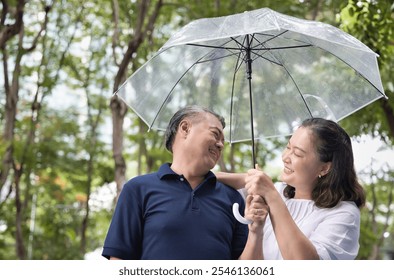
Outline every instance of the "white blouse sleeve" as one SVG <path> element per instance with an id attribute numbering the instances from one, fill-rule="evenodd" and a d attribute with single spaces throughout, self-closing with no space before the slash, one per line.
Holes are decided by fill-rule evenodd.
<path id="1" fill-rule="evenodd" d="M 320 258 L 324 260 L 354 260 L 357 256 L 359 249 L 360 221 L 360 211 L 353 202 L 341 202 L 334 208 L 317 211 L 324 217 L 311 234 L 310 239 L 314 245 Z"/>

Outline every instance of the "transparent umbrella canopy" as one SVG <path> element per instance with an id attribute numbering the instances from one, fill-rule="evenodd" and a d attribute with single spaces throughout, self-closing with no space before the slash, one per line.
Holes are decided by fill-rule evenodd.
<path id="1" fill-rule="evenodd" d="M 197 104 L 207 107 L 224 116 L 226 122 L 225 137 L 228 142 L 232 143 L 286 135 L 290 135 L 294 127 L 306 118 L 315 117 L 329 118 L 338 121 L 378 99 L 385 96 L 379 72 L 376 54 L 356 38 L 328 24 L 296 18 L 279 13 L 267 8 L 222 17 L 201 19 L 191 22 L 176 32 L 156 54 L 130 77 L 119 89 L 116 93 L 151 129 L 164 130 L 173 114 L 183 106 Z"/>
<path id="2" fill-rule="evenodd" d="M 205 106 L 222 115 L 226 119 L 225 138 L 230 143 L 245 141 L 251 141 L 253 162 L 255 164 L 254 143 L 257 139 L 291 135 L 294 128 L 305 119 L 313 117 L 321 117 L 338 121 L 380 98 L 385 97 L 378 66 L 376 54 L 360 41 L 339 29 L 325 23 L 301 19 L 282 14 L 266 8 L 256 10 L 222 17 L 200 19 L 191 22 L 179 30 L 161 47 L 157 53 L 130 77 L 125 82 L 116 93 L 151 129 L 164 130 L 173 114 L 183 106 L 195 104 Z"/>

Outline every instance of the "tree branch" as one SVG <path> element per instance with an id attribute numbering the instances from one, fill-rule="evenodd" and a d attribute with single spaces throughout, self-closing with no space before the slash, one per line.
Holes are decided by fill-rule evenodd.
<path id="1" fill-rule="evenodd" d="M 112 38 L 112 48 L 114 60 L 115 65 L 119 66 L 119 64 L 117 61 L 116 52 L 116 48 L 118 44 L 119 36 L 119 4 L 117 0 L 113 0 L 112 3 L 112 7 L 113 11 L 112 16 L 114 24 L 114 32 Z"/>
<path id="2" fill-rule="evenodd" d="M 25 48 L 25 52 L 29 52 L 33 51 L 36 47 L 39 39 L 40 39 L 42 34 L 46 29 L 47 24 L 49 19 L 48 16 L 49 13 L 52 7 L 53 6 L 47 5 L 44 10 L 45 10 L 45 18 L 41 25 L 40 31 L 37 34 L 33 40 L 31 47 L 30 47 L 26 49 Z"/>
<path id="3" fill-rule="evenodd" d="M 7 42 L 9 40 L 14 36 L 18 34 L 20 31 L 23 25 L 23 18 L 25 1 L 23 0 L 18 0 L 17 7 L 15 13 L 15 22 L 14 24 L 5 26 L 5 28 L 0 30 L 0 49 L 4 49 Z M 8 9 L 8 5 L 6 5 L 6 10 L 5 8 L 2 12 L 2 24 L 4 19 L 5 22 L 6 14 L 3 13 L 7 13 Z M 2 2 L 4 6 L 4 1 L 2 1 Z"/>

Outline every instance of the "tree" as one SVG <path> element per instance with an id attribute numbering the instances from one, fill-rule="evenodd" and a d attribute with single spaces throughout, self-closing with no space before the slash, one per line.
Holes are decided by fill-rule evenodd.
<path id="1" fill-rule="evenodd" d="M 153 33 L 154 25 L 163 2 L 160 0 L 151 5 L 151 1 L 138 1 L 134 7 L 132 2 L 121 2 L 122 6 L 121 10 L 117 0 L 112 0 L 112 6 L 113 12 L 112 16 L 114 24 L 113 42 L 112 45 L 114 53 L 115 64 L 119 67 L 114 80 L 113 91 L 116 92 L 120 85 L 126 80 L 128 73 L 127 69 L 134 56 L 137 52 L 143 41 Z M 123 101 L 119 100 L 116 95 L 111 98 L 111 106 L 113 125 L 113 155 L 115 163 L 115 180 L 117 187 L 118 195 L 125 181 L 126 164 L 123 155 L 123 130 L 124 118 L 127 111 L 126 106 Z M 130 17 L 136 21 L 132 25 L 132 35 L 125 41 L 126 45 L 124 46 L 118 37 L 122 30 L 124 25 L 119 25 L 120 17 L 119 11 L 125 11 L 124 17 Z M 121 61 L 118 63 L 118 52 L 121 52 Z M 132 14 L 127 14 L 132 11 Z M 125 49 L 124 53 L 121 51 Z M 129 29 L 127 26 L 125 29 Z"/>
<path id="2" fill-rule="evenodd" d="M 10 181 L 9 194 L 13 189 L 15 190 L 16 226 L 16 249 L 19 259 L 26 259 L 26 251 L 24 243 L 22 229 L 23 211 L 28 201 L 22 201 L 20 184 L 21 178 L 24 172 L 25 162 L 25 152 L 18 161 L 14 155 L 15 143 L 14 135 L 20 87 L 20 77 L 22 70 L 22 58 L 36 49 L 38 43 L 47 27 L 48 21 L 48 15 L 52 7 L 48 5 L 41 6 L 41 10 L 46 14 L 42 21 L 28 23 L 38 26 L 38 32 L 33 33 L 33 35 L 26 34 L 24 19 L 26 5 L 25 1 L 17 1 L 16 6 L 12 7 L 8 1 L 2 1 L 3 9 L 1 23 L 0 47 L 3 57 L 4 91 L 6 95 L 5 116 L 5 125 L 2 140 L 6 143 L 7 147 L 4 154 L 0 173 L 0 192 L 7 181 L 11 168 L 13 169 L 13 177 Z M 26 149 L 33 140 L 34 132 L 32 129 L 28 135 Z M 32 107 L 33 115 L 37 113 L 39 103 L 35 100 Z M 8 17 L 14 20 L 14 24 L 7 24 Z M 14 59 L 10 60 L 9 55 L 10 53 L 14 54 Z M 12 74 L 10 83 L 10 73 Z M 13 67 L 12 71 L 9 70 Z M 33 119 L 33 125 L 35 120 Z M 30 127 L 34 128 L 34 125 Z"/>
<path id="3" fill-rule="evenodd" d="M 353 35 L 364 43 L 379 55 L 378 61 L 383 85 L 388 99 L 381 99 L 340 122 L 348 132 L 356 137 L 365 134 L 381 139 L 386 144 L 388 149 L 392 149 L 394 137 L 394 87 L 392 79 L 393 75 L 394 55 L 394 7 L 390 0 L 366 1 L 359 1 L 349 0 L 347 6 L 340 12 L 341 28 Z M 389 228 L 392 228 L 393 211 L 391 206 L 392 200 L 392 171 L 389 166 L 377 171 L 372 169 L 365 176 L 370 179 L 364 185 L 368 195 L 368 208 L 362 212 L 362 226 L 360 258 L 371 259 L 382 259 L 382 248 L 385 244 L 385 231 L 390 232 Z M 393 250 L 392 245 L 388 250 Z M 382 213 L 382 208 L 386 210 Z"/>
<path id="4" fill-rule="evenodd" d="M 101 246 L 112 214 L 112 207 L 97 205 L 97 193 L 109 186 L 115 178 L 118 194 L 126 177 L 156 170 L 160 164 L 172 158 L 163 148 L 163 133 L 147 130 L 147 126 L 113 94 L 125 80 L 156 52 L 175 31 L 192 20 L 204 17 L 222 16 L 265 7 L 293 16 L 322 21 L 341 27 L 365 42 L 381 55 L 379 61 L 386 94 L 392 96 L 393 87 L 391 79 L 393 68 L 392 12 L 387 1 L 360 1 L 286 0 L 282 1 L 264 0 L 243 1 L 227 0 L 179 0 L 119 1 L 115 0 L 89 1 L 64 0 L 42 1 L 1 0 L 0 47 L 3 60 L 0 94 L 0 153 L 2 157 L 0 168 L 0 259 L 82 259 L 85 252 Z M 388 239 L 382 239 L 385 230 L 392 231 L 392 224 L 382 222 L 381 217 L 389 215 L 381 209 L 389 204 L 390 170 L 383 170 L 374 181 L 365 181 L 370 208 L 363 209 L 360 258 L 378 258 Z M 346 118 L 342 124 L 354 135 L 365 133 L 380 137 L 389 144 L 392 139 L 390 111 L 393 107 L 391 99 L 370 105 L 359 112 L 358 116 Z M 251 168 L 251 148 L 249 142 L 227 145 L 218 168 L 229 171 L 244 171 Z M 274 174 L 278 171 L 265 167 L 267 161 L 273 158 L 285 139 L 259 141 L 256 146 L 259 166 Z M 108 123 L 112 121 L 112 132 Z"/>
<path id="5" fill-rule="evenodd" d="M 362 209 L 362 219 L 361 223 L 362 227 L 362 232 L 360 242 L 360 252 L 358 256 L 359 259 L 369 259 L 374 260 L 383 259 L 386 252 L 383 251 L 386 249 L 392 253 L 393 251 L 392 244 L 387 246 L 385 243 L 387 237 L 386 234 L 392 232 L 394 225 L 392 222 L 394 218 L 394 210 L 393 206 L 394 192 L 393 183 L 394 172 L 390 170 L 387 165 L 380 170 L 373 170 L 373 159 L 371 162 L 371 166 L 362 171 L 360 175 L 367 175 L 368 181 L 364 181 L 364 185 L 367 195 L 367 205 L 365 209 Z"/>
<path id="6" fill-rule="evenodd" d="M 391 78 L 394 74 L 393 70 L 394 60 L 394 9 L 390 0 L 368 1 L 359 1 L 351 0 L 341 13 L 341 28 L 353 35 L 369 47 L 380 56 L 379 63 L 383 86 L 388 99 L 382 99 L 369 106 L 364 110 L 360 110 L 343 122 L 343 124 L 349 132 L 355 135 L 370 134 L 379 137 L 388 144 L 393 144 L 394 134 L 394 86 Z"/>
<path id="7" fill-rule="evenodd" d="M 107 73 L 110 73 L 108 60 L 107 49 L 102 47 L 100 43 L 105 37 L 102 27 L 102 23 L 95 21 L 97 24 L 89 24 L 85 23 L 84 29 L 88 33 L 83 35 L 90 39 L 82 60 L 78 57 L 69 54 L 67 67 L 66 70 L 69 74 L 69 79 L 67 83 L 71 88 L 82 89 L 87 104 L 83 107 L 86 109 L 86 119 L 81 137 L 78 138 L 77 147 L 82 147 L 81 153 L 84 153 L 83 168 L 85 176 L 81 176 L 78 180 L 79 185 L 83 186 L 80 190 L 78 199 L 84 209 L 80 232 L 80 245 L 81 255 L 85 255 L 87 251 L 87 233 L 90 220 L 90 197 L 95 187 L 95 184 L 101 184 L 105 182 L 107 178 L 100 180 L 96 178 L 102 178 L 97 171 L 99 164 L 99 156 L 104 153 L 105 149 L 100 138 L 99 128 L 103 121 L 107 104 L 107 99 L 106 94 L 109 90 L 109 78 Z M 87 11 L 86 14 L 94 14 L 94 11 Z"/>

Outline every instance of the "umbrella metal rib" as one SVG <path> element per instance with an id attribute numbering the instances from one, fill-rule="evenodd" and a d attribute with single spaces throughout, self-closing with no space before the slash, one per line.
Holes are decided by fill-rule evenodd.
<path id="1" fill-rule="evenodd" d="M 161 112 L 167 102 L 167 101 L 172 94 L 175 88 L 182 78 L 192 69 L 194 65 L 198 63 L 199 59 L 197 62 L 193 64 L 181 75 L 180 76 L 174 84 L 171 89 L 166 96 L 164 100 L 164 102 L 162 102 L 159 109 L 155 115 L 149 127 L 149 129 L 151 129 L 156 120 L 158 116 Z"/>
<path id="2" fill-rule="evenodd" d="M 251 54 L 252 52 L 251 43 L 253 39 L 253 35 L 251 39 L 249 34 L 244 37 L 244 41 L 246 42 L 246 46 L 233 38 L 230 38 L 234 41 L 240 46 L 240 48 L 220 46 L 205 45 L 197 44 L 188 44 L 186 45 L 194 46 L 211 48 L 215 49 L 234 50 L 241 51 L 238 53 L 238 57 L 236 66 L 239 65 L 240 58 L 242 53 L 245 52 L 245 54 L 242 59 L 246 64 L 246 72 L 249 85 L 249 95 L 250 117 L 251 131 L 252 153 L 252 157 L 253 167 L 255 166 L 256 162 L 255 154 L 254 131 L 253 105 L 252 88 L 251 82 L 252 76 L 252 61 Z M 233 98 L 234 91 L 235 75 L 236 71 L 234 71 L 232 90 L 231 98 Z M 231 121 L 231 117 L 233 109 L 233 102 L 231 102 L 230 117 L 230 123 Z M 230 139 L 231 137 L 231 129 L 230 131 Z"/>
<path id="3" fill-rule="evenodd" d="M 189 43 L 188 46 L 202 47 L 214 49 L 221 49 L 230 51 L 230 55 L 222 56 L 211 59 L 203 59 L 206 55 L 201 58 L 187 70 L 189 70 L 196 64 L 220 59 L 236 54 L 231 51 L 238 51 L 237 56 L 236 71 L 234 71 L 231 98 L 233 101 L 234 93 L 235 77 L 241 65 L 240 60 L 246 63 L 246 71 L 249 87 L 249 101 L 252 147 L 252 156 L 253 168 L 256 163 L 255 153 L 254 132 L 253 100 L 251 80 L 252 78 L 252 64 L 253 60 L 251 56 L 252 52 L 257 57 L 259 57 L 277 65 L 282 66 L 289 75 L 296 87 L 311 117 L 312 115 L 311 111 L 305 99 L 302 95 L 300 90 L 294 79 L 283 64 L 270 59 L 257 52 L 264 51 L 271 52 L 269 51 L 300 48 L 311 47 L 311 44 L 306 44 L 290 46 L 272 47 L 266 47 L 265 43 L 273 40 L 286 33 L 287 31 L 281 33 L 273 36 L 261 43 L 256 37 L 255 34 L 248 34 L 243 37 L 243 42 L 238 41 L 235 37 L 230 37 L 231 40 L 219 46 L 204 44 Z M 233 47 L 225 46 L 231 41 L 235 42 L 240 47 Z M 233 102 L 231 102 L 230 115 L 230 127 L 231 127 L 233 107 Z M 259 42 L 255 46 L 251 47 L 253 41 Z M 277 61 L 281 61 L 272 52 L 271 54 L 276 57 Z M 230 129 L 230 143 L 232 132 Z M 186 71 L 178 81 L 185 75 Z M 157 114 L 155 118 L 156 120 Z"/>
<path id="4" fill-rule="evenodd" d="M 277 47 L 265 47 L 261 48 L 251 47 L 250 50 L 253 51 L 267 51 L 278 50 L 291 49 L 298 48 L 309 47 L 314 46 L 310 44 L 306 44 L 304 45 L 287 46 Z M 237 48 L 237 47 L 216 46 L 213 45 L 199 44 L 191 43 L 186 45 L 199 47 L 203 47 L 215 49 L 232 50 L 239 51 L 246 50 L 246 48 L 244 47 Z"/>
<path id="5" fill-rule="evenodd" d="M 186 44 L 192 46 L 226 50 L 231 52 L 230 56 L 236 54 L 231 51 L 238 51 L 238 57 L 236 65 L 236 71 L 234 71 L 231 98 L 233 101 L 234 93 L 235 76 L 241 64 L 239 62 L 241 57 L 241 61 L 245 62 L 246 67 L 246 71 L 249 87 L 249 101 L 252 147 L 252 156 L 253 168 L 256 163 L 255 155 L 254 128 L 253 104 L 252 87 L 251 83 L 252 75 L 252 64 L 253 60 L 251 56 L 252 52 L 257 57 L 259 57 L 277 65 L 282 66 L 291 78 L 307 109 L 311 117 L 312 115 L 311 111 L 296 82 L 283 63 L 279 63 L 280 60 L 272 53 L 271 53 L 278 61 L 273 61 L 257 52 L 264 51 L 271 52 L 269 51 L 300 48 L 311 47 L 311 44 L 306 44 L 290 46 L 270 47 L 265 46 L 265 43 L 273 40 L 286 33 L 288 31 L 285 31 L 279 34 L 273 36 L 261 43 L 256 37 L 255 34 L 248 34 L 243 37 L 243 42 L 241 42 L 234 37 L 230 37 L 231 40 L 236 43 L 239 47 L 233 47 L 225 46 L 228 42 L 219 46 L 204 44 L 198 44 L 194 43 Z M 231 102 L 230 115 L 230 127 L 231 127 L 233 107 L 233 102 Z M 227 56 L 216 57 L 212 60 L 222 59 L 230 55 L 225 55 Z M 259 42 L 255 46 L 251 47 L 253 41 Z M 210 60 L 199 59 L 197 63 Z M 230 129 L 230 143 L 232 132 Z"/>
<path id="6" fill-rule="evenodd" d="M 230 112 L 230 127 L 229 138 L 230 143 L 232 143 L 232 131 L 231 126 L 232 128 L 233 115 L 234 97 L 235 81 L 236 75 L 241 66 L 240 60 L 242 52 L 240 52 L 239 51 L 238 56 L 235 66 L 235 70 L 233 71 L 233 75 L 231 93 Z M 242 58 L 241 60 L 243 60 Z"/>

